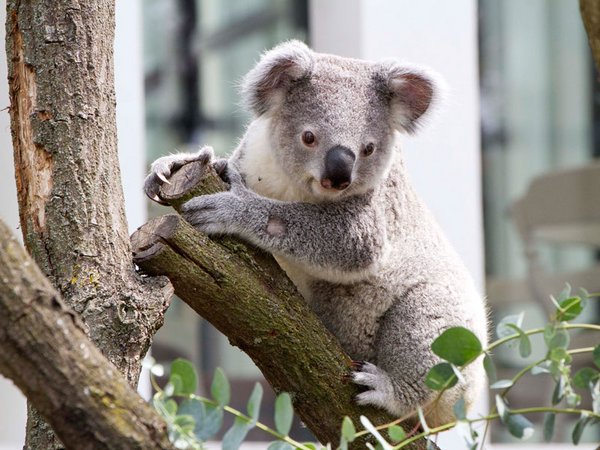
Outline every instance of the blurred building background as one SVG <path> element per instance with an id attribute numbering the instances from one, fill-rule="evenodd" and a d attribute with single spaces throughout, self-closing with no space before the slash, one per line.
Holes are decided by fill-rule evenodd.
<path id="1" fill-rule="evenodd" d="M 456 0 L 452 2 L 389 0 L 130 0 L 117 3 L 116 65 L 120 147 L 130 228 L 135 229 L 149 215 L 163 214 L 166 210 L 142 199 L 140 189 L 146 165 L 161 155 L 176 151 L 192 151 L 208 143 L 224 156 L 233 150 L 250 116 L 239 105 L 238 82 L 257 60 L 262 51 L 290 38 L 302 39 L 318 51 L 373 60 L 392 57 L 431 67 L 440 73 L 449 85 L 448 98 L 430 125 L 417 136 L 406 139 L 403 152 L 414 183 L 470 269 L 483 294 L 488 296 L 494 320 L 525 310 L 525 328 L 540 326 L 548 310 L 548 295 L 560 291 L 565 282 L 599 292 L 600 190 L 593 190 L 599 177 L 600 127 L 598 84 L 576 0 Z M 217 366 L 223 367 L 233 383 L 235 405 L 242 408 L 260 373 L 249 359 L 184 304 L 176 301 L 168 311 L 165 326 L 159 331 L 152 352 L 159 361 L 167 363 L 179 356 L 193 360 L 206 384 Z M 22 400 L 6 380 L 0 381 L 0 449 L 21 448 L 24 425 Z M 500 427 L 491 425 L 491 449 L 568 449 L 573 421 L 568 418 L 559 423 L 555 444 L 534 444 L 541 441 L 541 426 L 529 442 L 517 442 Z M 0 207 L 0 215 L 17 227 L 7 111 L 1 113 L 0 186 L 8 201 Z M 552 387 L 540 376 L 527 378 L 511 398 L 513 407 L 549 403 Z M 502 379 L 525 365 L 515 349 L 496 352 Z M 460 439 L 451 432 L 438 441 L 443 449 L 465 448 Z M 584 440 L 592 444 L 600 440 L 598 429 L 589 428 Z M 535 342 L 531 361 L 544 355 L 542 342 Z M 575 336 L 578 347 L 590 346 L 590 335 Z M 311 437 L 298 423 L 293 434 L 303 440 Z M 8 104 L 5 85 L 0 86 L 0 108 Z M 596 306 L 582 320 L 599 322 Z M 485 414 L 489 403 L 484 397 L 477 411 Z M 269 422 L 268 400 L 261 415 Z M 264 439 L 264 435 L 253 433 L 251 439 Z"/>

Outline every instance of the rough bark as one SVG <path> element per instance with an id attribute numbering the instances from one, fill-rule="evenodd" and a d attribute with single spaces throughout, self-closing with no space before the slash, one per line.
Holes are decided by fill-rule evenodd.
<path id="1" fill-rule="evenodd" d="M 171 281 L 178 296 L 228 337 L 231 343 L 246 352 L 258 366 L 269 383 L 278 391 L 290 391 L 297 414 L 321 442 L 338 443 L 342 418 L 348 414 L 358 426 L 360 415 L 366 415 L 376 424 L 387 423 L 395 419 L 378 409 L 358 406 L 352 399 L 358 390 L 348 379 L 350 362 L 337 341 L 313 313 L 271 255 L 231 238 L 212 239 L 194 229 L 178 215 L 171 214 L 154 219 L 138 229 L 132 237 L 135 262 L 149 275 L 166 275 Z M 159 196 L 176 207 L 191 196 L 215 192 L 223 189 L 224 185 L 214 171 L 204 174 L 200 163 L 190 163 L 173 175 L 170 185 L 164 185 Z M 355 443 L 354 448 L 364 448 L 364 441 Z M 424 448 L 423 442 L 411 448 Z"/>
<path id="2" fill-rule="evenodd" d="M 588 37 L 589 42 L 597 69 L 600 71 L 600 3 L 596 0 L 580 0 L 580 11 L 582 18 Z"/>
<path id="3" fill-rule="evenodd" d="M 125 379 L 88 338 L 78 314 L 66 306 L 59 294 L 12 235 L 4 223 L 0 222 L 0 349 L 0 373 L 12 379 L 49 422 L 65 445 L 74 449 L 171 449 L 163 420 L 131 387 Z"/>
<path id="4" fill-rule="evenodd" d="M 77 0 L 51 0 L 31 1 L 9 0 L 7 4 L 7 50 L 11 124 L 21 227 L 27 248 L 43 271 L 57 288 L 69 306 L 81 316 L 91 338 L 133 385 L 137 382 L 141 360 L 162 320 L 171 292 L 165 280 L 144 280 L 135 273 L 132 264 L 117 155 L 113 72 L 114 0 L 97 0 L 81 3 Z M 58 445 L 35 415 L 29 415 L 27 448 L 51 448 Z"/>

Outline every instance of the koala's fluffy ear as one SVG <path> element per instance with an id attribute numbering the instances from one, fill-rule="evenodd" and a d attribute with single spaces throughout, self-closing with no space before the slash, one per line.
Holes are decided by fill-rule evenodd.
<path id="1" fill-rule="evenodd" d="M 412 133 L 416 131 L 423 120 L 425 113 L 429 111 L 440 95 L 442 81 L 441 83 L 437 75 L 418 67 L 403 65 L 393 61 L 387 61 L 380 64 L 380 75 L 384 84 L 383 89 L 390 98 L 391 106 L 391 116 L 392 126 L 397 130 Z"/>
<path id="2" fill-rule="evenodd" d="M 303 42 L 292 40 L 279 45 L 264 53 L 258 63 L 245 77 L 242 83 L 242 96 L 247 107 L 258 115 L 265 113 L 276 100 L 279 94 L 293 81 L 310 76 L 314 65 L 314 54 Z"/>

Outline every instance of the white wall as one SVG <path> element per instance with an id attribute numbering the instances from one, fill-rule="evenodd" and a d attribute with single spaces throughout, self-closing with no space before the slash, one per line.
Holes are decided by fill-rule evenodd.
<path id="1" fill-rule="evenodd" d="M 477 34 L 477 0 L 438 1 L 433 0 L 312 0 L 310 9 L 311 43 L 314 50 L 370 60 L 377 60 L 391 57 L 432 68 L 444 78 L 449 88 L 446 100 L 430 122 L 417 136 L 404 138 L 403 153 L 414 185 L 441 224 L 449 238 L 465 262 L 483 295 L 484 266 L 483 259 L 483 234 L 480 178 L 479 105 Z M 464 448 L 463 440 L 450 432 L 441 437 L 438 444 L 443 448 Z"/>
<path id="2" fill-rule="evenodd" d="M 121 170 L 129 229 L 133 230 L 145 221 L 145 203 L 141 188 L 145 171 L 143 79 L 142 53 L 141 0 L 116 1 L 117 24 L 115 48 L 115 77 L 117 100 L 117 121 Z M 14 450 L 22 448 L 24 439 L 26 407 L 24 398 L 10 381 L 0 376 L 0 450 Z M 0 117 L 0 217 L 21 238 L 18 228 L 18 214 L 14 176 L 8 110 L 1 110 Z M 6 62 L 4 45 L 5 29 L 1 25 L 0 30 L 0 109 L 9 106 Z M 3 6 L 0 10 L 0 23 L 4 24 L 6 11 Z"/>

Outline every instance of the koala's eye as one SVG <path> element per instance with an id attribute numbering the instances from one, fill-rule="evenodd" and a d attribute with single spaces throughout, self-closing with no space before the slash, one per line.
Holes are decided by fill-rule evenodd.
<path id="1" fill-rule="evenodd" d="M 316 142 L 316 138 L 314 134 L 310 131 L 304 131 L 302 135 L 302 140 L 305 145 L 310 146 L 314 146 Z"/>
<path id="2" fill-rule="evenodd" d="M 366 156 L 368 156 L 372 154 L 375 150 L 375 146 L 373 143 L 369 143 L 364 147 L 363 151 L 363 155 Z"/>

